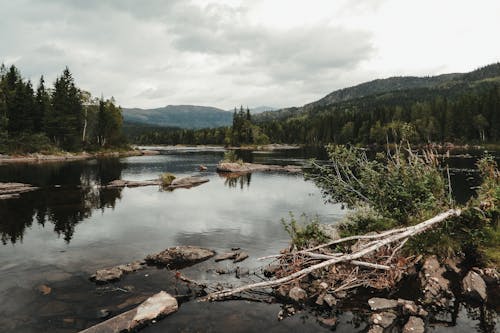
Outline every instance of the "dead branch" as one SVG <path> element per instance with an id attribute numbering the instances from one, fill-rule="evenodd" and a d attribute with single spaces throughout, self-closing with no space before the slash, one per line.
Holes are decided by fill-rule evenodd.
<path id="1" fill-rule="evenodd" d="M 385 246 L 390 244 L 424 232 L 435 225 L 451 217 L 460 215 L 461 211 L 457 209 L 451 209 L 419 224 L 405 228 L 392 230 L 379 234 L 374 237 L 368 236 L 363 237 L 359 236 L 347 237 L 351 239 L 366 239 L 379 238 L 384 234 L 388 236 L 380 239 L 372 245 L 366 248 L 350 253 L 344 254 L 340 256 L 331 258 L 295 272 L 283 277 L 273 280 L 260 282 L 239 287 L 232 289 L 228 289 L 212 293 L 206 296 L 205 300 L 219 300 L 246 291 L 274 287 L 300 278 L 316 270 L 340 263 L 351 262 L 373 253 Z M 346 238 L 335 241 L 338 242 L 346 241 Z M 329 245 L 324 245 L 315 248 L 317 249 Z M 304 252 L 310 252 L 310 249 Z M 298 252 L 292 253 L 297 254 Z"/>

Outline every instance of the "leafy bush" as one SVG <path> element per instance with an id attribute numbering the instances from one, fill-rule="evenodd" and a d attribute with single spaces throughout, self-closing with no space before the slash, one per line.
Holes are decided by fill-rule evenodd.
<path id="1" fill-rule="evenodd" d="M 238 158 L 235 151 L 233 150 L 228 150 L 224 153 L 223 162 L 232 163 L 243 163 L 241 159 Z"/>
<path id="2" fill-rule="evenodd" d="M 314 244 L 326 242 L 329 238 L 321 231 L 318 217 L 310 219 L 304 214 L 301 215 L 301 221 L 299 222 L 297 221 L 292 213 L 290 213 L 290 222 L 288 222 L 283 218 L 281 221 L 286 231 L 290 236 L 292 240 L 292 244 L 299 250 L 310 246 Z"/>
<path id="3" fill-rule="evenodd" d="M 166 187 L 167 186 L 171 185 L 172 181 L 176 178 L 176 176 L 168 172 L 164 173 L 160 176 L 161 183 L 162 181 L 162 186 Z"/>
<path id="4" fill-rule="evenodd" d="M 330 159 L 328 164 L 322 165 L 312 161 L 306 177 L 313 180 L 322 191 L 327 201 L 347 204 L 351 208 L 357 208 L 367 205 L 384 221 L 379 227 L 385 228 L 400 225 L 407 225 L 417 222 L 446 208 L 450 205 L 447 188 L 447 181 L 439 168 L 436 156 L 431 152 L 424 152 L 419 155 L 408 149 L 402 152 L 400 146 L 396 147 L 395 153 L 377 154 L 376 159 L 369 159 L 364 149 L 352 147 L 328 145 L 327 149 Z M 366 231 L 373 231 L 374 221 L 362 221 L 357 217 L 359 231 L 363 231 L 362 223 L 366 224 Z"/>
<path id="5" fill-rule="evenodd" d="M 6 138 L 0 145 L 0 153 L 6 153 L 23 154 L 39 152 L 39 153 L 50 154 L 56 153 L 60 151 L 57 147 L 53 145 L 48 137 L 43 134 L 39 133 L 35 134 L 26 133 L 22 133 L 14 138 Z"/>

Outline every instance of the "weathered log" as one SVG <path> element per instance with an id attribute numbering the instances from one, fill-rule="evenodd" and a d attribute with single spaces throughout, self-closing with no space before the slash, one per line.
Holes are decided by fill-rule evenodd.
<path id="1" fill-rule="evenodd" d="M 451 217 L 460 215 L 461 210 L 455 209 L 451 209 L 419 224 L 405 228 L 388 231 L 382 234 L 388 235 L 387 237 L 379 240 L 372 245 L 368 247 L 358 251 L 329 259 L 320 263 L 311 266 L 284 277 L 275 280 L 265 281 L 247 285 L 232 289 L 228 289 L 212 293 L 206 296 L 204 300 L 218 300 L 246 291 L 274 287 L 289 282 L 302 277 L 316 270 L 330 266 L 339 263 L 352 261 L 363 257 L 374 252 L 384 246 L 424 232 L 435 225 Z M 337 242 L 345 241 L 341 239 Z M 350 239 L 356 239 L 351 237 Z"/>

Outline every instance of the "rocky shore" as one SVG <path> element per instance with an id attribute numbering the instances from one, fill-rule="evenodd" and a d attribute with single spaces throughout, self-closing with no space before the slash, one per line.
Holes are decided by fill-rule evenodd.
<path id="1" fill-rule="evenodd" d="M 0 154 L 0 164 L 11 163 L 49 163 L 54 162 L 75 161 L 99 158 L 119 157 L 142 156 L 158 155 L 159 151 L 147 150 L 131 150 L 127 151 L 105 152 L 90 153 L 86 152 L 76 153 L 69 153 L 69 152 L 57 154 L 44 154 L 36 153 L 24 155 L 4 155 Z"/>
<path id="2" fill-rule="evenodd" d="M 15 199 L 20 197 L 20 194 L 37 190 L 39 188 L 29 184 L 19 183 L 0 183 L 0 200 Z"/>

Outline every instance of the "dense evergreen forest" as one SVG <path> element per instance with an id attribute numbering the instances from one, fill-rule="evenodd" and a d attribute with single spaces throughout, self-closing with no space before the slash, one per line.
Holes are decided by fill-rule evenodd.
<path id="1" fill-rule="evenodd" d="M 52 88 L 46 87 L 45 80 L 41 76 L 36 91 L 30 81 L 23 79 L 19 70 L 13 65 L 8 68 L 2 64 L 0 68 L 0 153 L 53 152 L 59 150 L 71 151 L 92 150 L 119 146 L 124 144 L 124 138 L 122 134 L 122 121 L 121 108 L 116 105 L 113 98 L 105 100 L 92 97 L 91 94 L 76 87 L 73 76 L 67 67 L 56 80 Z"/>
<path id="2" fill-rule="evenodd" d="M 218 144 L 231 145 L 277 143 L 293 143 L 315 145 L 334 143 L 370 144 L 397 141 L 404 136 L 416 143 L 441 142 L 466 143 L 500 143 L 500 64 L 493 64 L 465 74 L 450 74 L 428 78 L 392 78 L 384 80 L 377 80 L 354 87 L 352 91 L 347 88 L 301 108 L 291 108 L 252 116 L 241 108 L 233 113 L 233 126 L 210 129 L 192 130 L 169 128 L 142 128 L 137 125 L 133 133 L 127 132 L 132 141 L 142 144 Z M 334 97 L 339 101 L 328 104 L 325 101 Z M 373 90 L 379 92 L 370 95 Z M 382 84 L 382 88 L 375 86 Z"/>

